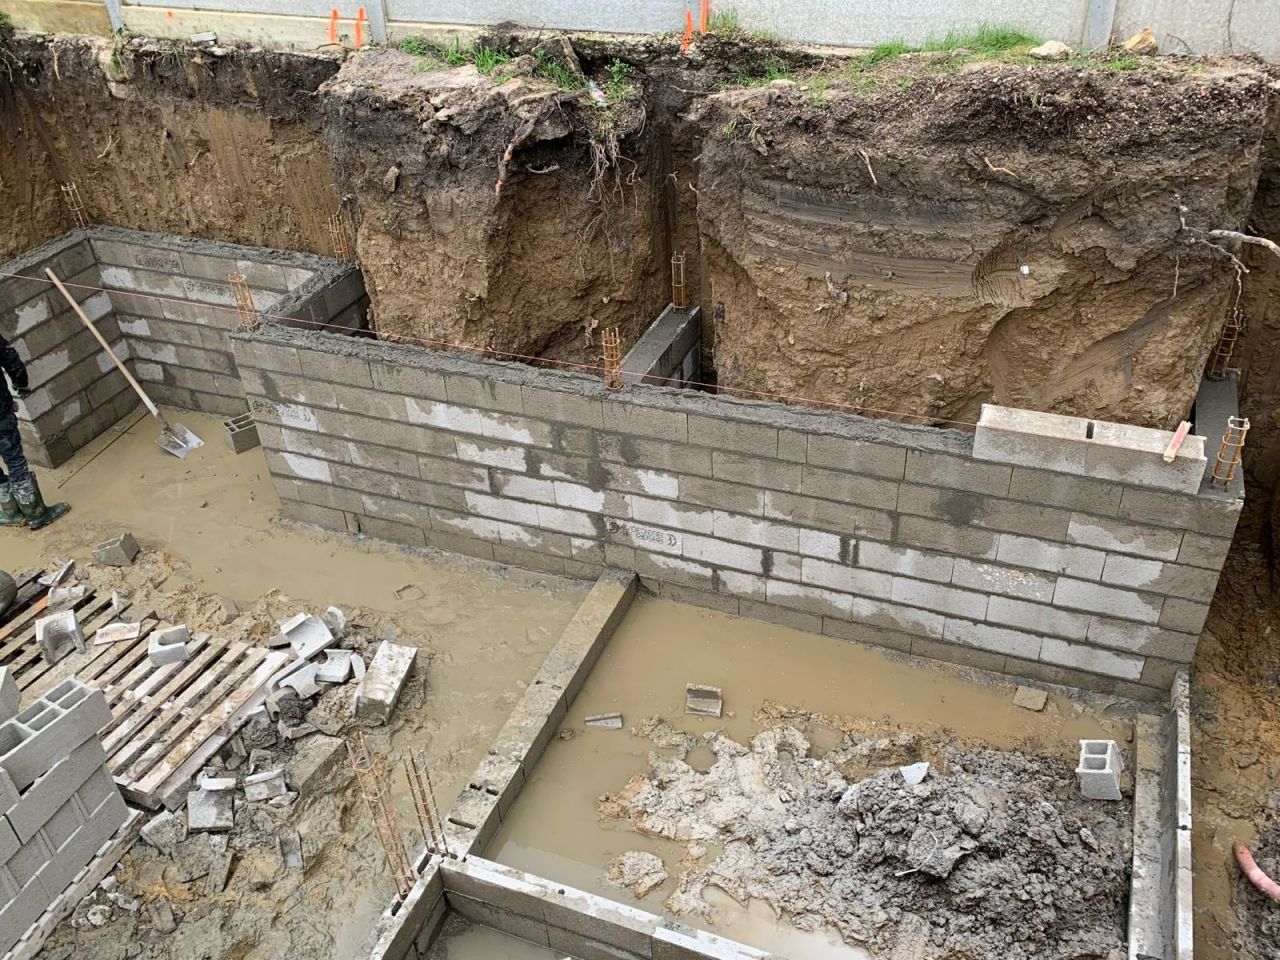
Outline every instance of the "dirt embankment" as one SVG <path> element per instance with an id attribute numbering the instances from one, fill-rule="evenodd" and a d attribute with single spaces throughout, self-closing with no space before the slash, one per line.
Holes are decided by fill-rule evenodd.
<path id="1" fill-rule="evenodd" d="M 1130 73 L 1077 67 L 1014 67 L 976 64 L 957 73 L 900 78 L 869 92 L 827 87 L 821 100 L 792 83 L 722 93 L 707 100 L 698 211 L 717 319 L 716 362 L 721 383 L 946 418 L 975 419 L 982 401 L 1166 427 L 1185 417 L 1235 283 L 1230 258 L 1198 242 L 1196 230 L 1242 227 L 1252 202 L 1269 96 L 1265 74 L 1233 67 L 1194 73 L 1154 66 Z"/>
<path id="2" fill-rule="evenodd" d="M 92 222 L 265 246 L 329 253 L 327 220 L 337 207 L 337 197 L 311 93 L 339 67 L 334 58 L 254 49 L 196 49 L 154 40 L 111 41 L 92 37 L 37 38 L 23 35 L 4 41 L 3 52 L 11 73 L 0 70 L 0 257 L 9 257 L 75 226 L 58 185 L 75 182 Z"/>

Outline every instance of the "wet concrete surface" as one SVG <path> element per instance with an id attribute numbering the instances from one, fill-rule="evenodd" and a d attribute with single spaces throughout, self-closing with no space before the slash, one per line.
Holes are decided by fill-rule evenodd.
<path id="1" fill-rule="evenodd" d="M 661 914 L 687 853 L 683 845 L 639 834 L 627 822 L 599 820 L 596 801 L 647 770 L 652 741 L 629 732 L 646 716 L 661 715 L 677 728 L 697 735 L 721 728 L 742 744 L 761 728 L 754 715 L 768 700 L 826 716 L 834 723 L 809 722 L 805 729 L 816 755 L 836 745 L 842 735 L 834 720 L 850 720 L 865 736 L 890 736 L 903 730 L 919 734 L 925 752 L 959 739 L 1075 761 L 1080 738 L 1115 738 L 1131 753 L 1131 704 L 1093 695 L 1052 694 L 1043 713 L 1013 706 L 1014 683 L 973 671 L 886 654 L 881 650 L 649 598 L 639 598 L 607 647 L 560 731 L 570 739 L 554 739 L 486 855 L 507 864 Z M 767 905 L 753 902 L 744 909 L 725 896 L 716 898 L 717 920 L 714 925 L 686 915 L 678 919 L 787 956 L 817 960 L 855 960 L 867 954 L 823 932 L 807 933 L 776 921 Z M 604 880 L 609 860 L 628 850 L 650 851 L 663 859 L 672 877 L 642 900 Z M 722 687 L 726 714 L 721 720 L 684 715 L 685 684 L 691 682 Z M 585 716 L 612 711 L 623 713 L 624 730 L 585 728 Z M 695 767 L 712 763 L 711 752 L 700 746 L 688 758 Z"/>

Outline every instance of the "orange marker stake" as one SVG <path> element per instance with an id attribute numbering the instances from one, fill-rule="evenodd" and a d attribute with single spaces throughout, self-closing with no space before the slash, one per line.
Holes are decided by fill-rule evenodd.
<path id="1" fill-rule="evenodd" d="M 339 14 L 337 8 L 332 8 L 329 27 L 329 44 L 336 44 L 338 41 L 338 24 Z"/>
<path id="2" fill-rule="evenodd" d="M 700 28 L 699 32 L 706 35 L 709 25 L 709 11 L 710 7 L 709 0 L 702 0 L 701 4 L 700 19 Z"/>
<path id="3" fill-rule="evenodd" d="M 366 16 L 365 7 L 359 7 L 354 26 L 355 47 L 360 48 L 363 44 L 363 26 Z"/>
<path id="4" fill-rule="evenodd" d="M 693 30 L 693 19 L 691 11 L 687 7 L 686 12 L 686 23 L 681 45 L 681 54 L 687 53 L 692 40 Z"/>

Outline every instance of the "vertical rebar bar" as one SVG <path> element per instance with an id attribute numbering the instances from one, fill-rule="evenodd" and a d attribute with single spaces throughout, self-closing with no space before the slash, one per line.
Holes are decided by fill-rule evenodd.
<path id="1" fill-rule="evenodd" d="M 602 334 L 604 370 L 606 387 L 611 390 L 621 390 L 624 384 L 621 367 L 621 349 L 619 332 L 617 328 L 607 328 Z"/>
<path id="2" fill-rule="evenodd" d="M 329 218 L 328 225 L 332 253 L 335 258 L 348 263 L 354 262 L 354 247 L 350 225 L 346 216 L 342 211 L 338 211 Z"/>
<path id="3" fill-rule="evenodd" d="M 414 875 L 406 850 L 406 846 L 389 803 L 389 779 L 383 765 L 376 763 L 361 732 L 354 741 L 348 741 L 349 763 L 356 775 L 360 791 L 370 812 L 376 839 L 384 855 L 384 861 L 400 901 L 407 896 L 414 882 Z"/>
<path id="4" fill-rule="evenodd" d="M 1225 320 L 1218 340 L 1212 353 L 1206 372 L 1207 379 L 1217 381 L 1224 380 L 1227 376 L 1231 357 L 1236 343 L 1244 327 L 1244 316 L 1237 306 L 1230 313 Z"/>
<path id="5" fill-rule="evenodd" d="M 62 183 L 60 189 L 75 221 L 77 227 L 82 229 L 89 227 L 89 220 L 86 209 L 77 186 L 75 182 Z"/>
<path id="6" fill-rule="evenodd" d="M 450 856 L 442 819 L 436 806 L 425 757 L 416 757 L 410 752 L 406 766 L 406 774 L 423 838 L 429 852 L 446 856 Z"/>
<path id="7" fill-rule="evenodd" d="M 1246 435 L 1250 428 L 1249 419 L 1233 416 L 1228 419 L 1227 426 L 1212 474 L 1211 483 L 1219 484 L 1225 488 L 1229 486 L 1241 461 L 1243 447 Z"/>
<path id="8" fill-rule="evenodd" d="M 683 252 L 672 256 L 671 261 L 672 289 L 672 305 L 677 308 L 682 309 L 688 308 L 685 266 L 687 261 Z"/>
<path id="9" fill-rule="evenodd" d="M 255 308 L 252 297 L 252 292 L 243 273 L 233 272 L 228 275 L 228 283 L 231 288 L 239 318 L 239 323 L 241 331 L 250 332 L 257 330 L 261 325 L 261 319 Z"/>

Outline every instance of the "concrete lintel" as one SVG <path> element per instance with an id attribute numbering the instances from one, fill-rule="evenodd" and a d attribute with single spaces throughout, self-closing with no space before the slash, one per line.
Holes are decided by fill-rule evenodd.
<path id="1" fill-rule="evenodd" d="M 692 351 L 700 351 L 701 337 L 701 311 L 697 306 L 681 310 L 669 304 L 653 323 L 649 326 L 622 360 L 622 370 L 625 382 L 672 386 L 681 386 L 683 360 Z"/>

